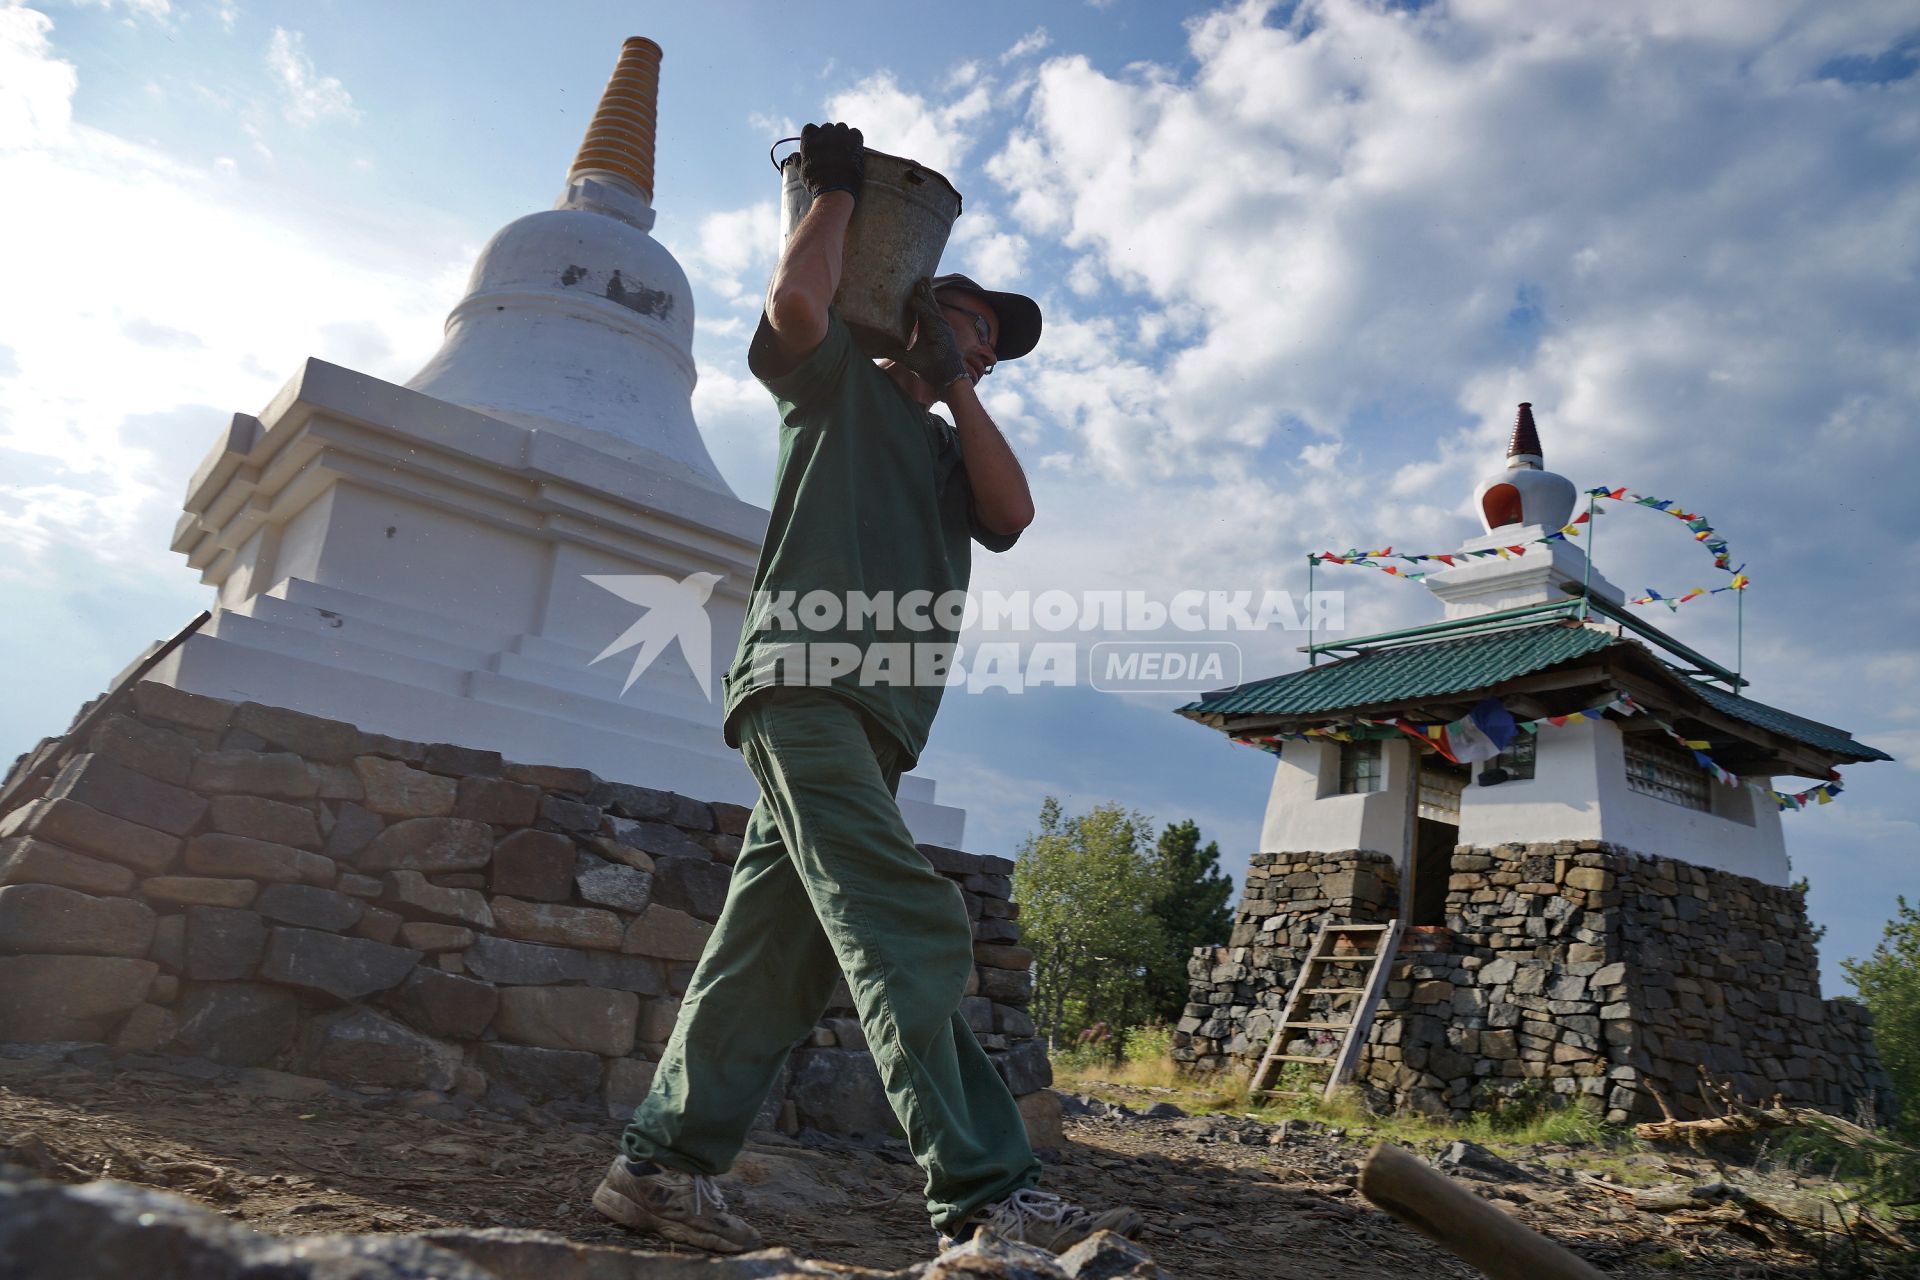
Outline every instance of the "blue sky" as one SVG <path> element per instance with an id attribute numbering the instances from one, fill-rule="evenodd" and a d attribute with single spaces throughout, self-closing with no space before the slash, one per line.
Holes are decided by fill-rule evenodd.
<path id="1" fill-rule="evenodd" d="M 1015 553 L 979 567 L 980 587 L 1302 589 L 1305 551 L 1364 542 L 1443 550 L 1473 531 L 1467 502 L 1522 398 L 1535 402 L 1550 465 L 1575 479 L 1672 496 L 1711 516 L 1751 568 L 1745 656 L 1756 696 L 1848 728 L 1901 760 L 1851 770 L 1842 802 L 1785 818 L 1796 870 L 1811 878 L 1828 991 L 1843 990 L 1836 959 L 1870 949 L 1899 892 L 1920 898 L 1912 764 L 1920 755 L 1912 475 L 1920 208 L 1920 27 L 1907 4 L 1729 3 L 1163 4 L 810 5 L 416 4 L 113 0 L 26 7 L 0 0 L 0 219 L 9 291 L 0 315 L 0 662 L 0 756 L 24 750 L 209 599 L 167 542 L 187 477 L 232 411 L 257 411 L 309 354 L 402 382 L 430 355 L 478 248 L 508 220 L 551 203 L 623 36 L 646 33 L 664 45 L 656 230 L 696 283 L 702 431 L 736 492 L 759 502 L 771 487 L 772 419 L 742 355 L 778 233 L 767 144 L 802 120 L 832 116 L 947 172 L 967 197 L 949 261 L 1037 295 L 1048 311 L 1047 341 L 982 388 L 1033 472 L 1041 517 Z M 1046 793 L 1198 820 L 1238 874 L 1255 840 L 1270 764 L 1166 713 L 1175 701 L 1059 690 L 949 699 L 924 767 L 969 815 L 969 847 L 1010 853 Z M 1622 586 L 1691 587 L 1703 562 L 1664 521 L 1608 520 L 1599 565 Z M 1384 630 L 1438 616 L 1422 590 L 1356 570 L 1341 580 L 1354 630 Z M 1732 658 L 1733 614 L 1724 597 L 1657 620 L 1716 657 Z M 1290 668 L 1300 636 L 1272 633 L 1249 644 L 1250 674 Z"/>

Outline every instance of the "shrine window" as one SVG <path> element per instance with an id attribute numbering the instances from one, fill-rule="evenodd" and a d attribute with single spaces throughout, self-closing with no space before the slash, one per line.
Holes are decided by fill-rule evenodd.
<path id="1" fill-rule="evenodd" d="M 1625 770 L 1628 789 L 1688 808 L 1704 812 L 1712 812 L 1711 788 L 1714 781 L 1685 750 L 1648 737 L 1634 736 L 1625 739 Z"/>
<path id="2" fill-rule="evenodd" d="M 1378 740 L 1360 740 L 1340 744 L 1338 794 L 1363 794 L 1377 792 L 1383 790 L 1382 743 Z"/>

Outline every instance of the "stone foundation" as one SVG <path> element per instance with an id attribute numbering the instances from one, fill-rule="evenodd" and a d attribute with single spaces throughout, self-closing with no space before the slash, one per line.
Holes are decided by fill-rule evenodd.
<path id="1" fill-rule="evenodd" d="M 105 1042 L 118 1051 L 179 1053 L 230 1066 L 275 1068 L 371 1088 L 434 1090 L 465 1099 L 586 1105 L 621 1117 L 643 1098 L 699 955 L 723 902 L 749 810 L 601 779 L 584 770 L 512 763 L 491 752 L 363 734 L 353 726 L 254 703 L 232 704 L 148 682 L 135 686 L 50 782 L 0 815 L 0 1043 Z M 1025 1011 L 1031 987 L 1007 860 L 921 845 L 930 863 L 959 886 L 973 921 L 978 965 L 961 1010 L 1035 1125 L 1057 1130 L 1046 1052 Z M 793 1058 L 762 1119 L 837 1131 L 890 1132 L 895 1125 L 843 982 L 826 1016 Z"/>
<path id="2" fill-rule="evenodd" d="M 1775 1097 L 1845 1115 L 1891 1114 L 1890 1082 L 1878 1062 L 1864 1005 L 1820 998 L 1814 947 L 1800 892 L 1592 841 L 1455 849 L 1446 903 L 1446 930 L 1417 931 L 1404 941 L 1355 1078 L 1374 1102 L 1460 1117 L 1535 1091 L 1581 1100 L 1617 1123 L 1660 1116 L 1656 1092 L 1680 1115 L 1707 1114 L 1700 1069 L 1755 1101 Z M 1175 1058 L 1200 1071 L 1249 1070 L 1257 1061 L 1315 932 L 1324 919 L 1384 922 L 1397 899 L 1393 861 L 1381 854 L 1256 854 L 1229 947 L 1197 950 L 1190 964 L 1194 990 L 1175 1037 Z M 1315 1052 L 1304 1036 L 1288 1052 Z"/>

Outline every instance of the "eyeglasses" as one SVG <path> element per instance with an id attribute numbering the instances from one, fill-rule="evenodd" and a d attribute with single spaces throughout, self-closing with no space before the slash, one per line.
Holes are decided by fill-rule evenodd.
<path id="1" fill-rule="evenodd" d="M 970 320 L 981 343 L 991 351 L 993 345 L 991 328 L 986 318 L 979 313 L 950 304 L 941 304 L 943 310 L 962 314 Z M 992 372 L 994 365 L 991 361 L 983 371 L 982 377 Z"/>

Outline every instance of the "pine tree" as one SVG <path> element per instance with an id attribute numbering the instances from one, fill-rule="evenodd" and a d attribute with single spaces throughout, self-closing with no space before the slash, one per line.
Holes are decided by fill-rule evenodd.
<path id="1" fill-rule="evenodd" d="M 1153 863 L 1162 887 L 1150 906 L 1160 923 L 1167 948 L 1150 970 L 1147 983 L 1155 1017 L 1168 1022 L 1178 1020 L 1189 995 L 1187 963 L 1195 947 L 1226 944 L 1231 929 L 1233 881 L 1220 870 L 1218 842 L 1200 843 L 1200 830 L 1192 819 L 1170 825 L 1161 832 Z"/>

